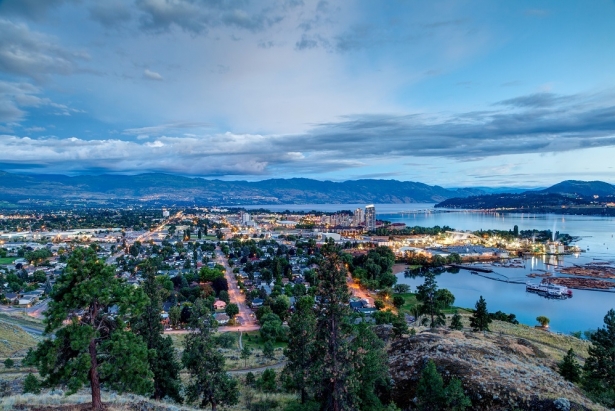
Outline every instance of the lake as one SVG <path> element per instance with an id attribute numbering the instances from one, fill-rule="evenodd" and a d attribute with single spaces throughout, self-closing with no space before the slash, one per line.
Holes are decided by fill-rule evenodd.
<path id="1" fill-rule="evenodd" d="M 471 211 L 447 211 L 433 208 L 433 204 L 376 204 L 377 219 L 395 222 L 402 222 L 410 226 L 449 226 L 457 230 L 476 230 L 485 229 L 512 230 L 515 224 L 522 230 L 532 229 L 557 231 L 581 238 L 575 244 L 586 251 L 577 256 L 571 255 L 555 257 L 536 257 L 525 259 L 525 268 L 514 268 L 492 267 L 496 273 L 513 280 L 521 281 L 530 280 L 525 275 L 542 270 L 558 275 L 554 270 L 558 266 L 566 266 L 594 261 L 615 261 L 615 218 L 548 214 L 508 214 Z M 525 292 L 525 284 L 516 284 L 497 281 L 474 275 L 462 269 L 458 274 L 444 273 L 436 277 L 439 287 L 449 289 L 456 297 L 455 306 L 472 308 L 481 294 L 486 300 L 490 312 L 501 311 L 515 314 L 522 324 L 536 325 L 536 316 L 544 315 L 551 319 L 551 330 L 565 333 L 594 329 L 603 325 L 603 319 L 608 310 L 615 307 L 615 293 L 593 291 L 573 290 L 573 297 L 565 300 L 546 299 L 536 294 Z M 309 211 L 313 210 L 330 212 L 362 208 L 366 204 L 306 204 L 302 205 L 282 205 L 248 206 L 244 208 L 263 208 L 275 211 Z M 413 291 L 422 282 L 422 278 L 405 278 L 403 274 L 398 274 L 398 282 L 411 285 Z M 531 280 L 539 283 L 540 278 Z"/>

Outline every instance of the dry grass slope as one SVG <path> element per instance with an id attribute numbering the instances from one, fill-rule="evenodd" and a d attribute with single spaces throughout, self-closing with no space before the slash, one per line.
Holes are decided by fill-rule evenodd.
<path id="1" fill-rule="evenodd" d="M 1 320 L 0 321 L 0 358 L 23 356 L 28 348 L 36 346 L 38 340 L 19 327 Z"/>

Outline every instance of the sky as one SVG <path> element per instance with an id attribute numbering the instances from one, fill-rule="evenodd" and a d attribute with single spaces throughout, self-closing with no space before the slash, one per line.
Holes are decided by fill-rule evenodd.
<path id="1" fill-rule="evenodd" d="M 562 1 L 272 0 L 0 0 L 0 170 L 24 173 L 84 174 L 161 172 L 197 177 L 243 180 L 302 177 L 338 181 L 367 178 L 417 181 L 449 187 L 511 186 L 540 188 L 566 179 L 615 181 L 615 0 Z"/>

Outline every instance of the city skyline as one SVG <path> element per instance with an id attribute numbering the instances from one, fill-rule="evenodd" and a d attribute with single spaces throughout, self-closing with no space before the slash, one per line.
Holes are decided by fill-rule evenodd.
<path id="1" fill-rule="evenodd" d="M 302 177 L 336 181 L 371 178 L 417 181 L 449 187 L 498 186 L 545 187 L 566 179 L 615 181 L 610 160 L 615 154 L 615 57 L 611 50 L 615 1 L 593 1 L 590 6 L 572 1 L 496 3 L 486 1 L 411 3 L 334 2 L 330 1 L 213 2 L 186 0 L 90 1 L 53 0 L 48 2 L 4 0 L 0 10 L 0 169 L 12 172 L 84 174 L 161 172 L 196 177 L 244 180 Z"/>

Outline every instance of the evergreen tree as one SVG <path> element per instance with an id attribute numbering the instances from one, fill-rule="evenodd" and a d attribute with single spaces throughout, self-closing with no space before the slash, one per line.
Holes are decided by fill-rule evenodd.
<path id="1" fill-rule="evenodd" d="M 144 394 L 153 392 L 152 374 L 148 367 L 147 348 L 141 338 L 126 330 L 125 320 L 135 316 L 145 304 L 147 300 L 141 289 L 133 287 L 116 278 L 114 269 L 98 259 L 94 250 L 90 248 L 76 248 L 68 260 L 64 274 L 58 278 L 51 295 L 52 300 L 46 312 L 45 334 L 55 336 L 41 342 L 30 357 L 48 386 L 66 385 L 69 393 L 73 393 L 89 382 L 92 396 L 92 408 L 100 411 L 103 407 L 100 392 L 101 382 L 108 388 L 121 392 L 128 391 Z"/>
<path id="2" fill-rule="evenodd" d="M 610 408 L 615 407 L 615 310 L 610 309 L 604 318 L 605 326 L 592 333 L 590 337 L 591 345 L 588 351 L 589 355 L 585 363 L 583 370 L 583 386 L 594 398 Z"/>
<path id="3" fill-rule="evenodd" d="M 451 317 L 451 322 L 449 328 L 455 330 L 461 330 L 463 329 L 463 325 L 461 319 L 461 315 L 457 312 L 459 311 L 455 311 L 455 312 L 452 318 Z"/>
<path id="4" fill-rule="evenodd" d="M 14 367 L 14 360 L 9 357 L 4 362 L 4 364 L 5 368 L 9 369 L 13 367 Z"/>
<path id="5" fill-rule="evenodd" d="M 581 368 L 576 360 L 574 351 L 571 347 L 567 353 L 562 362 L 558 364 L 559 372 L 565 379 L 574 383 L 578 383 L 580 381 L 581 373 Z"/>
<path id="6" fill-rule="evenodd" d="M 285 355 L 288 360 L 285 371 L 291 378 L 294 385 L 300 393 L 301 399 L 301 403 L 305 404 L 308 399 L 309 374 L 314 354 L 316 318 L 313 311 L 314 299 L 309 296 L 303 296 L 295 303 L 295 310 L 288 322 L 289 330 L 289 336 L 288 345 L 285 351 Z"/>
<path id="7" fill-rule="evenodd" d="M 318 294 L 320 298 L 316 311 L 315 358 L 313 370 L 310 374 L 313 379 L 316 398 L 321 404 L 322 411 L 337 411 L 354 410 L 358 408 L 357 399 L 354 395 L 358 383 L 354 369 L 354 362 L 357 358 L 354 353 L 350 351 L 350 341 L 352 327 L 349 322 L 350 313 L 349 302 L 350 295 L 347 285 L 347 272 L 344 265 L 334 244 L 328 242 L 321 250 L 323 258 L 317 271 L 318 275 Z"/>
<path id="8" fill-rule="evenodd" d="M 156 279 L 156 265 L 151 261 L 147 261 L 142 267 L 144 280 L 142 288 L 149 300 L 142 313 L 132 321 L 132 328 L 135 333 L 143 338 L 149 351 L 148 357 L 150 369 L 153 373 L 154 391 L 152 397 L 159 400 L 167 396 L 178 402 L 183 402 L 180 394 L 181 384 L 179 373 L 182 367 L 177 358 L 176 353 L 170 336 L 163 337 L 163 327 L 160 316 L 162 309 L 161 288 Z"/>
<path id="9" fill-rule="evenodd" d="M 29 373 L 26 377 L 24 381 L 23 389 L 23 393 L 27 393 L 38 394 L 41 392 L 41 385 L 39 380 L 31 373 Z"/>
<path id="10" fill-rule="evenodd" d="M 262 374 L 259 380 L 258 384 L 264 392 L 274 392 L 277 390 L 276 375 L 275 370 L 267 368 Z"/>
<path id="11" fill-rule="evenodd" d="M 445 395 L 443 379 L 436 369 L 436 366 L 433 360 L 429 360 L 426 365 L 421 374 L 416 393 L 418 401 L 418 406 L 420 410 L 431 411 L 438 411 L 442 409 L 445 402 Z"/>
<path id="12" fill-rule="evenodd" d="M 469 407 L 473 406 L 470 399 L 465 395 L 462 384 L 460 379 L 455 377 L 451 379 L 449 384 L 444 391 L 445 401 L 447 410 L 454 411 L 462 411 Z"/>
<path id="13" fill-rule="evenodd" d="M 489 325 L 492 321 L 489 315 L 486 302 L 481 295 L 475 306 L 475 310 L 471 317 L 470 324 L 474 331 L 489 331 Z"/>
<path id="14" fill-rule="evenodd" d="M 398 313 L 393 319 L 392 326 L 393 324 L 393 333 L 395 337 L 400 337 L 404 334 L 408 334 L 409 331 L 407 323 L 403 314 L 402 313 Z"/>
<path id="15" fill-rule="evenodd" d="M 271 340 L 269 340 L 264 343 L 262 351 L 263 351 L 263 356 L 268 359 L 271 360 L 275 359 L 274 350 L 274 346 Z"/>
<path id="16" fill-rule="evenodd" d="M 435 363 L 430 359 L 427 363 L 421 374 L 417 389 L 418 409 L 428 411 L 438 411 L 442 410 L 461 411 L 472 405 L 470 400 L 465 394 L 461 382 L 458 378 L 452 378 L 448 386 L 445 389 L 443 380 L 436 367 Z"/>
<path id="17" fill-rule="evenodd" d="M 247 367 L 247 359 L 249 359 L 251 355 L 252 352 L 250 348 L 246 345 L 244 345 L 241 351 L 240 356 L 244 361 L 244 367 Z"/>
<path id="18" fill-rule="evenodd" d="M 363 353 L 355 368 L 356 377 L 359 382 L 355 395 L 358 397 L 358 402 L 362 411 L 379 411 L 385 408 L 378 394 L 388 393 L 390 389 L 390 379 L 388 365 L 388 357 L 384 348 L 385 344 L 374 332 L 370 325 L 366 323 L 361 323 L 355 327 L 355 337 L 352 342 L 351 346 L 351 350 L 356 353 Z"/>
<path id="19" fill-rule="evenodd" d="M 438 298 L 438 289 L 434 272 L 428 271 L 425 275 L 424 284 L 417 287 L 417 299 L 422 302 L 421 309 L 421 314 L 430 317 L 423 319 L 424 326 L 428 324 L 432 328 L 443 325 L 445 325 L 445 317 L 441 310 L 441 302 Z"/>
<path id="20" fill-rule="evenodd" d="M 193 307 L 190 322 L 193 331 L 187 335 L 184 341 L 184 351 L 182 357 L 182 361 L 190 376 L 190 381 L 186 388 L 187 399 L 191 402 L 199 401 L 201 408 L 211 404 L 212 411 L 216 411 L 218 405 L 236 405 L 238 400 L 237 382 L 225 370 L 225 357 L 217 350 L 213 335 L 217 324 L 203 300 L 197 299 Z"/>

